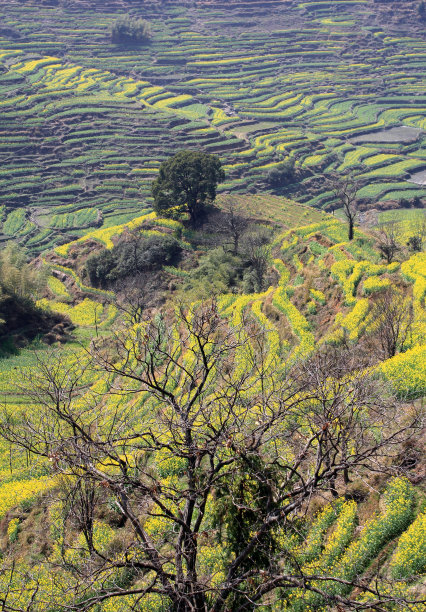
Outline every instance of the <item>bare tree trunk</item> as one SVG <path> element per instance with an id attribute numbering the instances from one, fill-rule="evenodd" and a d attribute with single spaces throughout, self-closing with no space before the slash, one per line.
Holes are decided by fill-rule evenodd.
<path id="1" fill-rule="evenodd" d="M 354 222 L 352 218 L 349 218 L 348 221 L 348 238 L 350 241 L 353 240 L 354 236 Z"/>

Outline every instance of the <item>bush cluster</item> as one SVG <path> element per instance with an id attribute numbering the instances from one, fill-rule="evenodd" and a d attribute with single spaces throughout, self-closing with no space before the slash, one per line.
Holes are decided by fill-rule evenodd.
<path id="1" fill-rule="evenodd" d="M 151 30 L 150 25 L 146 20 L 139 18 L 132 18 L 128 15 L 125 15 L 118 18 L 112 26 L 111 35 L 112 42 L 117 43 L 139 43 L 148 42 L 151 37 Z"/>
<path id="2" fill-rule="evenodd" d="M 275 166 L 270 169 L 267 175 L 266 180 L 267 184 L 273 188 L 278 188 L 283 187 L 291 183 L 295 180 L 295 162 L 294 158 L 288 158 L 276 166 Z"/>
<path id="3" fill-rule="evenodd" d="M 91 255 L 86 262 L 86 267 L 91 283 L 97 286 L 104 286 L 113 281 L 143 272 L 157 269 L 164 265 L 172 264 L 181 252 L 181 246 L 175 238 L 167 235 L 153 235 L 142 237 L 132 235 L 129 239 L 122 241 L 110 250 L 105 249 L 98 253 Z"/>

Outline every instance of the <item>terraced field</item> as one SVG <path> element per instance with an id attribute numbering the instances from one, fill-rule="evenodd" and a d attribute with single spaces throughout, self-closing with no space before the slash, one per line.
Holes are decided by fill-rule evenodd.
<path id="1" fill-rule="evenodd" d="M 426 89 L 426 42 L 414 0 L 388 5 L 367 0 L 331 2 L 287 0 L 215 2 L 136 3 L 124 0 L 62 3 L 0 0 L 0 150 L 0 203 L 3 213 L 3 238 L 15 235 L 36 252 L 94 229 L 134 218 L 150 208 L 150 183 L 163 159 L 184 146 L 221 154 L 227 177 L 220 190 L 240 193 L 271 190 L 267 174 L 284 159 L 295 158 L 296 182 L 274 191 L 316 207 L 326 206 L 332 196 L 324 190 L 324 174 L 351 171 L 362 180 L 361 197 L 367 201 L 420 197 L 426 196 L 424 185 L 406 180 L 425 169 Z M 110 42 L 109 31 L 117 16 L 127 12 L 150 20 L 154 32 L 151 44 L 141 47 L 114 45 Z M 388 128 L 403 128 L 396 134 Z"/>
<path id="2" fill-rule="evenodd" d="M 383 264 L 370 236 L 356 229 L 354 241 L 347 242 L 347 228 L 339 221 L 326 214 L 287 203 L 288 216 L 280 219 L 288 229 L 276 236 L 272 251 L 278 282 L 262 294 L 223 294 L 218 299 L 221 315 L 236 326 L 245 314 L 249 314 L 267 330 L 267 359 L 277 377 L 284 376 L 288 366 L 311 355 L 318 346 L 338 344 L 344 341 L 355 348 L 364 333 L 374 332 L 375 321 L 368 296 L 379 293 L 391 284 L 399 285 L 404 281 L 412 286 L 414 313 L 413 332 L 403 353 L 372 365 L 376 375 L 390 381 L 398 395 L 407 402 L 421 398 L 426 392 L 424 331 L 425 327 L 425 253 L 418 253 L 401 263 Z M 382 570 L 379 586 L 386 595 L 391 587 L 394 595 L 417 600 L 421 592 L 421 575 L 424 570 L 424 501 L 421 490 L 404 477 L 390 479 L 378 492 L 376 486 L 366 502 L 340 498 L 329 504 L 323 502 L 321 511 L 310 517 L 302 532 L 290 535 L 284 531 L 279 543 L 286 559 L 320 578 L 331 573 L 343 581 L 350 581 L 357 575 L 370 584 L 372 560 L 379 559 Z M 93 369 L 83 369 L 87 354 L 84 347 L 95 333 L 108 334 L 117 315 L 111 294 L 85 286 L 71 266 L 73 249 L 83 248 L 86 241 L 99 241 L 107 248 L 112 248 L 115 238 L 129 229 L 143 233 L 171 231 L 181 236 L 183 228 L 177 221 L 160 219 L 150 212 L 127 224 L 93 231 L 77 242 L 60 246 L 45 259 L 51 270 L 49 282 L 50 297 L 39 304 L 69 315 L 76 326 L 80 344 L 69 344 L 61 354 L 61 367 L 82 367 L 82 394 L 78 402 L 105 391 L 106 381 Z M 0 446 L 0 518 L 6 526 L 11 547 L 15 539 L 22 543 L 31 524 L 25 513 L 38 504 L 42 496 L 47 509 L 45 518 L 50 540 L 49 561 L 54 563 L 59 559 L 61 506 L 51 501 L 49 495 L 57 485 L 57 479 L 44 461 L 35 461 L 29 466 L 27 457 L 2 442 Z M 0 390 L 3 401 L 13 408 L 16 418 L 28 408 L 19 392 L 23 376 L 36 364 L 33 350 L 24 350 L 20 355 L 6 361 L 0 375 Z M 298 588 L 284 590 L 278 609 L 289 612 L 325 611 L 330 609 L 319 594 Z M 221 570 L 225 552 L 223 544 L 212 538 L 206 540 L 199 558 L 199 574 Z M 136 388 L 124 397 L 134 412 L 150 419 L 155 412 L 157 399 Z M 49 583 L 46 566 L 40 563 L 32 574 L 32 580 L 40 579 L 47 596 L 57 603 L 69 603 L 70 591 L 63 593 L 57 583 Z M 107 522 L 97 521 L 93 529 L 101 551 L 107 550 L 115 536 L 124 537 L 125 528 L 113 529 Z M 34 584 L 29 582 L 25 589 L 12 591 L 12 602 L 19 609 L 29 604 Z M 329 595 L 350 595 L 355 600 L 359 595 L 343 582 L 324 586 Z M 143 525 L 149 535 L 163 535 L 168 526 L 151 517 Z M 99 606 L 99 611 L 132 610 L 133 599 L 121 598 L 117 607 L 108 603 Z M 235 363 L 245 366 L 251 340 L 236 348 Z M 141 610 L 159 612 L 164 609 L 162 602 L 148 596 Z M 265 210 L 260 195 L 246 200 L 252 212 Z M 105 395 L 104 412 L 117 410 L 117 395 Z M 163 457 L 164 477 L 174 476 Z M 9 574 L 0 575 L 0 587 L 5 590 Z M 309 224 L 299 225 L 306 212 L 310 213 Z M 409 610 L 420 612 L 422 604 L 413 603 Z M 176 269 L 168 269 L 166 273 L 176 277 Z M 184 353 L 177 357 L 185 362 L 188 353 Z M 275 203 L 286 207 L 286 203 L 276 198 Z M 244 196 L 235 198 L 243 206 Z M 391 606 L 383 609 L 398 610 Z"/>

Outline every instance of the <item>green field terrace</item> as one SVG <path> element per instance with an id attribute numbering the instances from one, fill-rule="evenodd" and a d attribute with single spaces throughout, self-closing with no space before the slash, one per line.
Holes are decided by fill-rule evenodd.
<path id="1" fill-rule="evenodd" d="M 162 160 L 181 148 L 198 148 L 221 155 L 227 178 L 220 191 L 240 193 L 271 191 L 267 173 L 285 159 L 294 158 L 297 181 L 277 190 L 281 194 L 319 208 L 329 204 L 333 195 L 324 188 L 324 176 L 351 171 L 363 184 L 359 195 L 366 203 L 426 196 L 421 177 L 426 165 L 426 43 L 415 0 L 390 5 L 371 1 L 270 1 L 169 3 L 95 2 L 51 3 L 0 1 L 0 199 L 3 240 L 14 235 L 35 253 L 98 228 L 103 228 L 132 219 L 151 207 L 150 185 Z M 110 42 L 110 29 L 116 18 L 126 12 L 146 18 L 152 25 L 152 43 L 142 46 L 115 45 Z"/>

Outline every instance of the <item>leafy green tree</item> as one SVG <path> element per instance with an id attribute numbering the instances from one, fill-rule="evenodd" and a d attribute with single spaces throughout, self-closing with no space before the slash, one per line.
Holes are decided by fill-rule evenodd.
<path id="1" fill-rule="evenodd" d="M 218 156 L 197 151 L 181 151 L 161 164 L 158 177 L 152 184 L 152 192 L 154 199 L 154 210 L 159 214 L 165 216 L 172 216 L 176 214 L 189 213 L 191 224 L 195 225 L 205 209 L 207 203 L 214 200 L 216 196 L 216 190 L 218 183 L 224 180 L 225 176 L 220 160 Z"/>
<path id="2" fill-rule="evenodd" d="M 141 43 L 149 41 L 151 37 L 151 30 L 150 25 L 146 20 L 139 18 L 133 18 L 128 15 L 125 15 L 118 18 L 112 26 L 111 37 L 113 43 Z"/>
<path id="3" fill-rule="evenodd" d="M 421 235 L 417 233 L 412 235 L 408 238 L 407 245 L 410 249 L 411 250 L 415 252 L 420 252 L 422 251 L 423 239 Z"/>
<path id="4" fill-rule="evenodd" d="M 216 494 L 217 500 L 214 517 L 217 522 L 220 543 L 224 548 L 229 558 L 237 558 L 242 554 L 241 569 L 249 575 L 255 567 L 257 571 L 257 575 L 246 582 L 242 581 L 240 588 L 230 593 L 227 601 L 230 610 L 252 610 L 247 601 L 247 593 L 261 587 L 263 572 L 269 569 L 271 561 L 277 550 L 277 537 L 276 530 L 272 529 L 266 534 L 261 546 L 255 547 L 245 556 L 244 553 L 253 532 L 258 526 L 260 516 L 264 521 L 271 512 L 278 510 L 279 506 L 275 500 L 276 491 L 275 486 L 279 479 L 279 466 L 271 466 L 258 455 L 248 453 L 244 458 L 236 462 L 238 469 L 233 473 L 231 478 L 224 479 Z"/>

